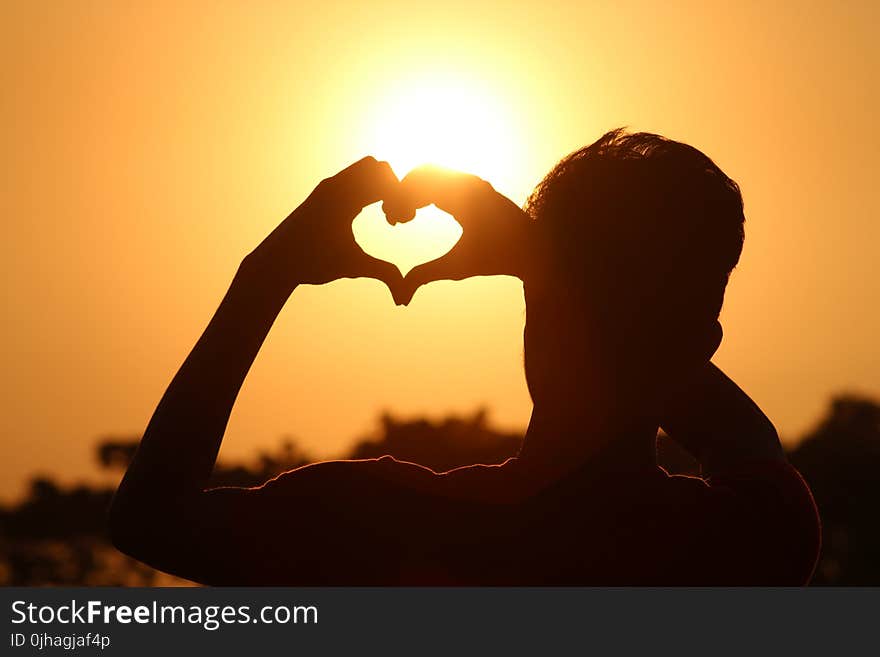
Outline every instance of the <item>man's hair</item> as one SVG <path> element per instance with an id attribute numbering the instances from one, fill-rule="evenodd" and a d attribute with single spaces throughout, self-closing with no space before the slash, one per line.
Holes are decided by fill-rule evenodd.
<path id="1" fill-rule="evenodd" d="M 719 313 L 729 275 L 739 260 L 744 239 L 743 203 L 739 188 L 709 157 L 691 146 L 648 133 L 629 133 L 619 128 L 561 160 L 536 188 L 526 203 L 526 212 L 541 225 L 550 247 L 549 263 L 555 282 L 588 293 L 619 321 L 644 319 L 643 313 L 681 319 L 716 319 Z"/>

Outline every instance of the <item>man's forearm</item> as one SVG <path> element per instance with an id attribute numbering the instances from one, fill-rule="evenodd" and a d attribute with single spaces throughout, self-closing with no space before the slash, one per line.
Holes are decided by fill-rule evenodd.
<path id="1" fill-rule="evenodd" d="M 269 286 L 246 260 L 206 329 L 172 381 L 155 411 L 117 494 L 115 506 L 146 498 L 177 497 L 199 492 L 205 487 L 214 465 L 231 411 L 240 388 L 264 340 L 290 292 Z"/>
<path id="2" fill-rule="evenodd" d="M 687 383 L 665 409 L 661 425 L 667 434 L 686 448 L 699 460 L 705 473 L 719 472 L 749 461 L 772 460 L 784 460 L 785 456 L 773 424 L 744 391 L 714 365 L 710 363 L 691 381 Z"/>

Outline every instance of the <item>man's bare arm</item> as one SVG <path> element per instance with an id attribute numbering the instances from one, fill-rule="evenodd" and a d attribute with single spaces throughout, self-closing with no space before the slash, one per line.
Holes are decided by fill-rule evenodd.
<path id="1" fill-rule="evenodd" d="M 785 461 L 785 455 L 774 425 L 745 392 L 712 363 L 707 363 L 675 396 L 664 412 L 662 426 L 665 432 L 694 455 L 701 464 L 704 473 L 710 475 L 750 462 L 763 461 Z"/>
<path id="2" fill-rule="evenodd" d="M 229 493 L 209 495 L 205 491 L 235 399 L 245 377 L 279 311 L 298 284 L 322 284 L 336 279 L 366 276 L 384 280 L 391 288 L 403 281 L 395 266 L 364 255 L 352 238 L 351 221 L 363 207 L 384 197 L 397 181 L 388 164 L 367 158 L 320 184 L 313 194 L 246 258 L 212 320 L 170 384 L 149 423 L 138 450 L 116 494 L 110 513 L 110 530 L 115 544 L 123 551 L 166 570 L 186 574 L 198 570 L 197 564 L 180 562 L 194 559 L 193 537 L 210 535 L 191 531 L 202 524 L 222 533 L 223 506 L 232 502 Z M 223 550 L 222 542 L 205 548 Z"/>

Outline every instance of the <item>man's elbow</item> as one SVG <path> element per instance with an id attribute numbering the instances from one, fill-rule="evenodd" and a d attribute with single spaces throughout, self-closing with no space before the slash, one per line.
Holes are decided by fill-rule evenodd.
<path id="1" fill-rule="evenodd" d="M 125 497 L 117 492 L 111 504 L 107 518 L 107 525 L 110 541 L 115 548 L 126 555 L 142 560 L 143 529 L 138 520 L 139 515 Z"/>
<path id="2" fill-rule="evenodd" d="M 107 520 L 109 538 L 113 546 L 121 552 L 140 561 L 153 564 L 167 540 L 168 530 L 172 524 L 169 513 L 163 511 L 165 505 L 153 501 L 147 503 L 121 488 L 115 495 L 110 507 Z"/>

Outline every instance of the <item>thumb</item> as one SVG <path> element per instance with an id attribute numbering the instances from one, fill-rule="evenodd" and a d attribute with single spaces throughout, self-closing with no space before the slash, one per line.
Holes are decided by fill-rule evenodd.
<path id="1" fill-rule="evenodd" d="M 396 304 L 401 306 L 405 303 L 400 299 L 406 295 L 404 288 L 404 279 L 400 271 L 396 265 L 376 258 L 367 254 L 363 254 L 358 267 L 358 276 L 372 278 L 384 282 L 389 289 Z M 410 293 L 406 298 L 407 302 L 413 296 Z"/>
<path id="2" fill-rule="evenodd" d="M 433 281 L 444 280 L 460 280 L 467 277 L 461 270 L 453 249 L 453 251 L 439 258 L 417 266 L 410 270 L 404 278 L 401 290 L 401 297 L 398 303 L 409 304 L 418 288 Z"/>

